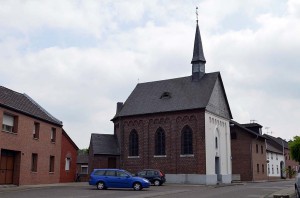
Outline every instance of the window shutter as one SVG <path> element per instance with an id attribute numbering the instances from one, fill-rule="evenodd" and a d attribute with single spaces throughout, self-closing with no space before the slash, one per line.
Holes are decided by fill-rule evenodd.
<path id="1" fill-rule="evenodd" d="M 14 118 L 15 117 L 11 116 L 4 114 L 3 119 L 3 124 L 6 125 L 10 126 L 14 126 Z"/>

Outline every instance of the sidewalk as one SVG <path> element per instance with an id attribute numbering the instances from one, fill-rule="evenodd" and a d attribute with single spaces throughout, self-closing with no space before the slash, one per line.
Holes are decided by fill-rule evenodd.
<path id="1" fill-rule="evenodd" d="M 283 189 L 281 190 L 266 196 L 264 197 L 267 198 L 293 198 L 297 197 L 295 195 L 295 189 L 294 187 L 290 187 L 290 188 Z"/>
<path id="2" fill-rule="evenodd" d="M 86 182 L 72 182 L 70 183 L 61 183 L 47 184 L 29 185 L 15 186 L 17 185 L 0 185 L 0 194 L 1 192 L 14 191 L 25 190 L 29 189 L 38 188 L 57 187 L 64 186 L 81 186 L 88 185 L 88 183 Z"/>

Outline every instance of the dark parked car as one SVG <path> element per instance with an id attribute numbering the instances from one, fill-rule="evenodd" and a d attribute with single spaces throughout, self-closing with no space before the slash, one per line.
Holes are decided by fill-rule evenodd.
<path id="1" fill-rule="evenodd" d="M 296 177 L 295 184 L 296 198 L 300 198 L 300 170 L 299 168 L 298 173 Z"/>
<path id="2" fill-rule="evenodd" d="M 91 185 L 95 185 L 99 190 L 103 189 L 112 188 L 132 188 L 135 190 L 140 190 L 144 188 L 148 188 L 150 187 L 150 183 L 147 179 L 133 176 L 128 172 L 124 170 L 120 169 L 94 169 L 90 176 L 89 183 Z"/>
<path id="3" fill-rule="evenodd" d="M 137 176 L 142 177 L 147 179 L 153 184 L 156 186 L 159 186 L 166 182 L 165 175 L 162 171 L 155 169 L 145 169 L 137 173 Z"/>

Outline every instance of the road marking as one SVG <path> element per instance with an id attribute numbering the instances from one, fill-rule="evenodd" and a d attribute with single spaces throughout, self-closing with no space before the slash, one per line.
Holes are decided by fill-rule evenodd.
<path id="1" fill-rule="evenodd" d="M 158 192 L 146 194 L 133 196 L 132 195 L 130 196 L 122 197 L 125 198 L 146 198 L 158 196 L 168 195 L 173 194 L 187 192 L 191 190 L 171 190 L 173 191 Z"/>

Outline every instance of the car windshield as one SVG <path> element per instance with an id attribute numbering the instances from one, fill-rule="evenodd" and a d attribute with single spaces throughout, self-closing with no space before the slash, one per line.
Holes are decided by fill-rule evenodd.
<path id="1" fill-rule="evenodd" d="M 131 173 L 125 170 L 124 171 L 125 173 L 131 176 L 133 176 Z"/>

